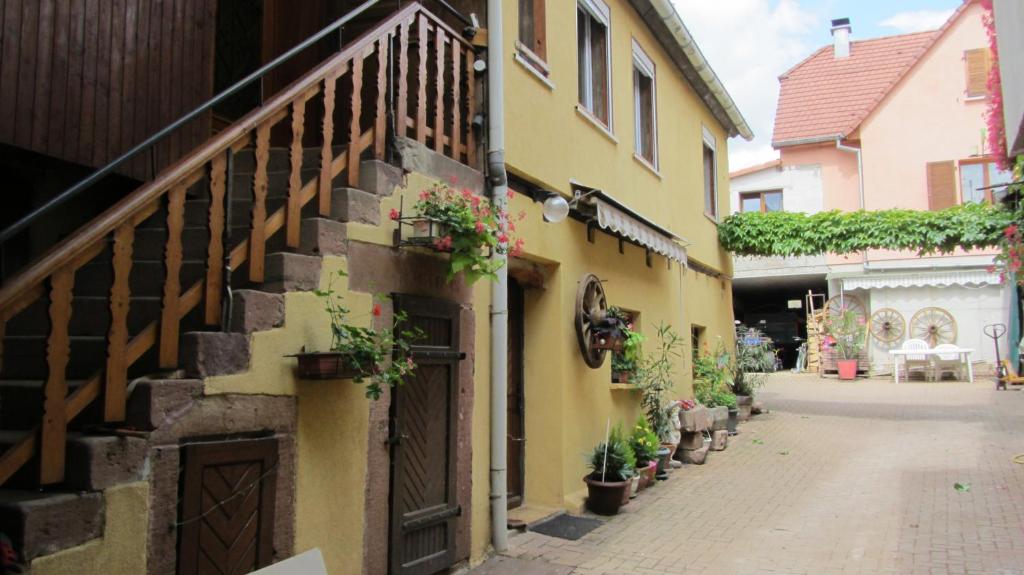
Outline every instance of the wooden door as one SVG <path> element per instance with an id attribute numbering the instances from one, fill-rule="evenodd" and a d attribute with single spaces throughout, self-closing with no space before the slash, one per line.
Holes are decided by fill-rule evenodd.
<path id="1" fill-rule="evenodd" d="M 182 494 L 180 507 L 178 575 L 207 574 L 241 575 L 271 564 L 273 557 L 273 534 L 278 456 L 276 438 L 192 444 L 183 448 L 184 469 L 181 476 Z"/>
<path id="2" fill-rule="evenodd" d="M 394 389 L 392 397 L 390 431 L 392 469 L 391 474 L 390 572 L 394 575 L 415 575 L 436 573 L 454 564 L 456 522 L 461 510 L 456 499 L 456 433 L 459 362 L 461 358 L 459 332 L 459 306 L 452 302 L 408 296 L 394 296 L 395 308 L 409 315 L 409 325 L 421 329 L 426 336 L 414 345 L 411 352 L 417 366 L 412 376 L 402 385 Z"/>
<path id="3" fill-rule="evenodd" d="M 519 283 L 510 278 L 508 300 L 509 321 L 508 336 L 507 416 L 507 488 L 508 508 L 514 508 L 520 506 L 523 500 L 525 471 L 524 376 L 524 292 Z"/>

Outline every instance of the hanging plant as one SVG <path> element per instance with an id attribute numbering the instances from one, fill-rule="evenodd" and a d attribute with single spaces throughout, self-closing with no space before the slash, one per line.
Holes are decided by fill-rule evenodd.
<path id="1" fill-rule="evenodd" d="M 491 257 L 492 253 L 506 254 L 515 257 L 521 253 L 524 241 L 514 237 L 515 225 L 505 210 L 496 209 L 492 202 L 467 189 L 457 192 L 447 185 L 439 184 L 421 192 L 414 208 L 418 215 L 406 218 L 397 210 L 391 210 L 390 218 L 397 221 L 406 220 L 413 228 L 413 233 L 419 244 L 450 254 L 448 274 L 449 281 L 462 272 L 468 285 L 482 278 L 497 280 L 496 273 L 503 263 Z M 517 222 L 525 217 L 525 212 L 520 212 Z"/>

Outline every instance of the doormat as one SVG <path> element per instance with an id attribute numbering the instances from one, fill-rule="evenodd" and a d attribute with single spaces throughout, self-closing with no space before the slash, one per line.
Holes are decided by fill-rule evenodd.
<path id="1" fill-rule="evenodd" d="M 565 513 L 554 518 L 534 526 L 531 526 L 529 530 L 535 532 L 554 537 L 570 540 L 577 540 L 603 524 L 602 521 L 590 518 L 573 516 Z"/>

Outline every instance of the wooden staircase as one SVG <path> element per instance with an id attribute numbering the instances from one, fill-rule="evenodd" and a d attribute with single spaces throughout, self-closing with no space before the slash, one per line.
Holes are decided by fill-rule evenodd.
<path id="1" fill-rule="evenodd" d="M 476 166 L 476 143 L 472 120 L 476 112 L 473 46 L 419 4 L 411 4 L 381 20 L 344 49 L 146 183 L 0 287 L 0 485 L 70 487 L 67 462 L 82 431 L 99 426 L 117 430 L 127 420 L 128 382 L 144 374 L 173 373 L 181 366 L 182 335 L 192 330 L 223 330 L 226 289 L 273 282 L 274 257 L 300 251 L 304 228 L 337 214 L 337 203 L 351 201 L 364 159 L 385 159 L 390 139 L 408 137 L 459 162 Z M 307 109 L 321 111 L 319 134 L 305 134 Z M 285 148 L 272 148 L 282 130 L 291 136 Z"/>

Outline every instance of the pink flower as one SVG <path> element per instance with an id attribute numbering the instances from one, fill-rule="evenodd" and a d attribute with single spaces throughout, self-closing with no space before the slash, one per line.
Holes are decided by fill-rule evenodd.
<path id="1" fill-rule="evenodd" d="M 498 237 L 498 242 L 503 244 L 507 244 L 509 240 L 509 238 L 506 233 L 501 233 Z"/>
<path id="2" fill-rule="evenodd" d="M 372 312 L 373 316 L 378 317 L 382 314 L 382 309 L 381 304 L 377 303 L 375 303 L 373 307 Z"/>
<path id="3" fill-rule="evenodd" d="M 476 221 L 475 229 L 477 233 L 483 233 L 485 230 L 485 226 L 482 221 L 478 221 L 477 223 Z"/>
<path id="4" fill-rule="evenodd" d="M 454 185 L 458 184 L 459 180 L 457 176 L 452 174 L 449 178 L 449 182 L 453 185 Z"/>
<path id="5" fill-rule="evenodd" d="M 516 231 L 516 227 L 514 223 L 510 221 L 508 224 L 508 229 L 513 232 Z"/>
<path id="6" fill-rule="evenodd" d="M 480 206 L 481 200 L 480 196 L 473 195 L 471 199 L 470 200 L 473 207 L 476 208 Z"/>
<path id="7" fill-rule="evenodd" d="M 992 265 L 987 267 L 986 270 L 989 274 L 995 273 L 996 269 L 996 266 Z"/>
<path id="8" fill-rule="evenodd" d="M 469 199 L 473 197 L 473 195 L 472 191 L 467 188 L 464 188 L 461 193 L 464 198 Z"/>
<path id="9" fill-rule="evenodd" d="M 1011 238 L 1017 233 L 1019 228 L 1016 224 L 1011 224 L 1005 229 L 1004 233 L 1007 238 Z"/>
<path id="10" fill-rule="evenodd" d="M 430 194 L 430 190 L 423 190 L 419 195 L 420 200 L 425 200 L 429 198 Z"/>
<path id="11" fill-rule="evenodd" d="M 513 190 L 509 189 L 507 193 L 507 197 L 508 199 L 512 199 L 514 197 L 515 193 Z"/>
<path id="12" fill-rule="evenodd" d="M 400 216 L 399 210 L 392 208 L 389 214 L 389 218 L 392 220 L 398 220 Z"/>
<path id="13" fill-rule="evenodd" d="M 414 362 L 411 357 L 406 359 L 406 364 L 409 369 L 413 369 L 415 366 Z"/>

